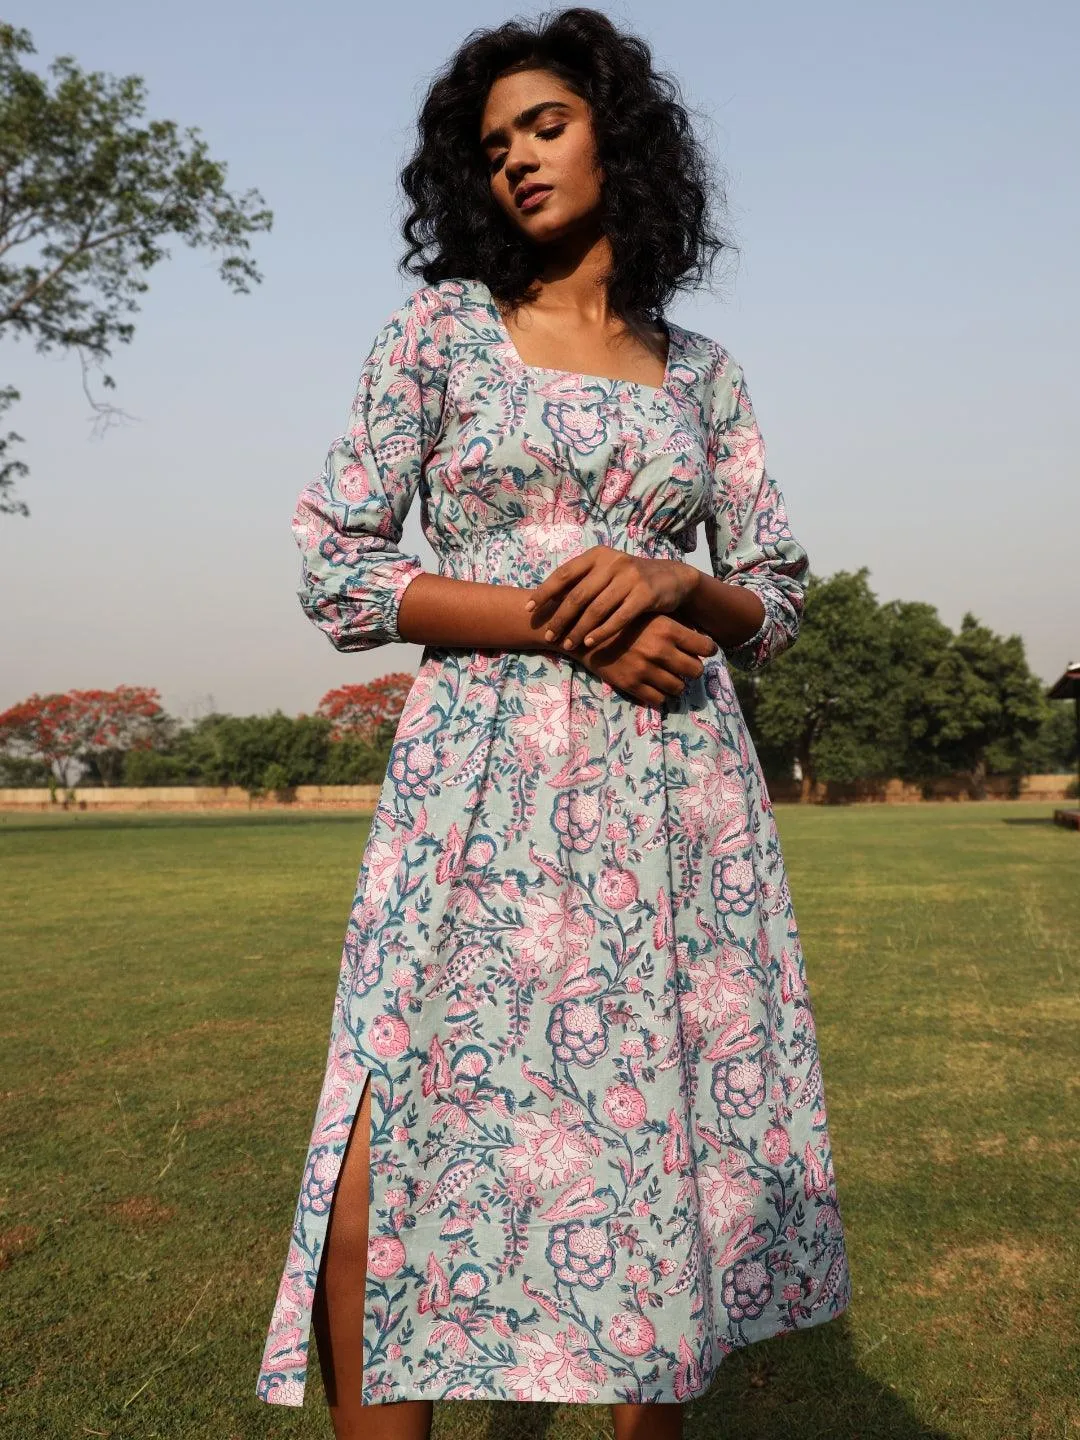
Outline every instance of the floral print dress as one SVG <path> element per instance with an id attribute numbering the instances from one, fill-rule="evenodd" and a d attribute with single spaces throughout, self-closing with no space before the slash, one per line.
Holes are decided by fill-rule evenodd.
<path id="1" fill-rule="evenodd" d="M 850 1303 L 850 1283 L 810 995 L 770 798 L 728 671 L 760 668 L 796 640 L 809 566 L 770 474 L 742 369 L 715 341 L 669 322 L 668 366 L 660 387 L 524 364 L 486 285 L 463 277 L 416 289 L 382 327 L 365 362 L 346 429 L 296 508 L 304 610 L 340 651 L 362 651 L 399 639 L 397 607 L 423 562 L 398 548 L 406 513 L 419 495 L 423 531 L 446 577 L 531 588 L 562 561 L 599 543 L 649 557 L 686 557 L 704 525 L 714 575 L 756 591 L 766 611 L 757 634 L 704 660 L 704 672 L 659 706 L 634 701 L 567 655 L 427 645 L 399 720 L 345 936 L 324 1077 L 256 1391 L 269 1404 L 302 1406 L 308 1370 L 312 1302 L 337 1175 L 367 1079 L 371 1084 L 369 1243 L 363 1337 L 364 1403 L 420 1398 L 598 1403 L 686 1401 L 706 1391 L 725 1354 L 759 1339 L 828 1321 Z"/>

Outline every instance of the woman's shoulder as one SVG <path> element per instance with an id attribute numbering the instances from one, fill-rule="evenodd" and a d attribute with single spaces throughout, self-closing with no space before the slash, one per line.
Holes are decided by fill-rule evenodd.
<path id="1" fill-rule="evenodd" d="M 739 362 L 719 340 L 705 333 L 682 326 L 674 325 L 679 332 L 683 351 L 701 372 L 704 378 L 714 382 L 741 374 Z M 670 328 L 674 322 L 668 321 Z"/>
<path id="2" fill-rule="evenodd" d="M 740 363 L 720 341 L 705 333 L 678 325 L 668 320 L 669 330 L 677 331 L 679 355 L 672 368 L 675 379 L 680 380 L 684 388 L 697 396 L 704 412 L 716 419 L 736 410 L 739 391 L 745 381 Z"/>
<path id="3" fill-rule="evenodd" d="M 462 339 L 483 322 L 486 316 L 476 282 L 460 276 L 418 285 L 405 296 L 385 319 L 382 328 L 382 336 L 395 344 L 395 351 L 422 356 L 430 367 L 447 370 Z"/>
<path id="4" fill-rule="evenodd" d="M 414 288 L 395 309 L 394 316 L 399 317 L 402 322 L 429 329 L 456 317 L 459 312 L 473 305 L 476 299 L 476 282 L 465 278 L 454 277 L 420 285 Z"/>

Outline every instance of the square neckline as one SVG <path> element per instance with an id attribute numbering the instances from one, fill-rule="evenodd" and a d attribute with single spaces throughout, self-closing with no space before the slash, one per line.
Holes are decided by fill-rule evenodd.
<path id="1" fill-rule="evenodd" d="M 665 317 L 663 321 L 668 337 L 668 344 L 663 379 L 658 385 L 548 366 L 531 365 L 525 362 L 521 356 L 498 307 L 489 286 L 478 279 L 474 283 L 484 291 L 486 306 L 489 310 L 500 333 L 504 344 L 517 367 L 523 372 L 541 375 L 551 375 L 609 386 L 623 386 L 648 393 L 655 398 L 668 393 L 672 377 L 677 341 L 678 327 Z"/>

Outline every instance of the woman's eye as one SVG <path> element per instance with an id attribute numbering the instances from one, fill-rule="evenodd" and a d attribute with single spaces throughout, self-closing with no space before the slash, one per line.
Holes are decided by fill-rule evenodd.
<path id="1" fill-rule="evenodd" d="M 538 139 L 551 140 L 562 134 L 565 129 L 565 124 L 561 124 L 555 127 L 536 132 Z M 498 169 L 505 159 L 505 155 L 497 155 L 490 158 L 488 162 L 488 168 L 490 173 L 494 174 Z"/>

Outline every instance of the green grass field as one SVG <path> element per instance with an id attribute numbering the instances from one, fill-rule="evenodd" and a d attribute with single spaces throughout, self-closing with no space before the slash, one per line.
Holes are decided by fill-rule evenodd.
<path id="1" fill-rule="evenodd" d="M 322 1073 L 342 935 L 368 825 L 366 817 L 270 812 L 249 817 L 0 817 L 0 951 L 3 969 L 0 1266 L 4 1335 L 0 1435 L 15 1437 L 330 1437 L 315 1357 L 304 1411 L 263 1407 L 253 1390 Z M 820 1036 L 839 1193 L 849 1241 L 855 1299 L 846 1315 L 814 1330 L 754 1345 L 728 1358 L 710 1393 L 687 1408 L 687 1440 L 799 1440 L 927 1436 L 1062 1440 L 1080 1435 L 1079 1070 L 1080 836 L 1053 827 L 1044 806 L 985 805 L 777 809 Z M 607 1407 L 437 1404 L 435 1437 L 608 1436 Z"/>

